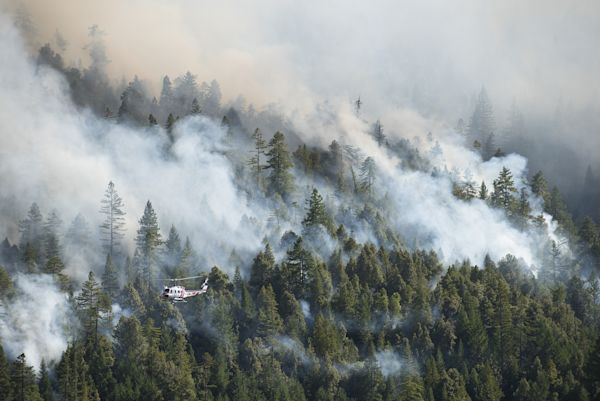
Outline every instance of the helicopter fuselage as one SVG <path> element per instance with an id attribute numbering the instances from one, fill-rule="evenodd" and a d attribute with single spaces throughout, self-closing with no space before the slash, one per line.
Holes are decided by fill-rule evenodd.
<path id="1" fill-rule="evenodd" d="M 207 279 L 203 284 L 201 289 L 197 290 L 187 290 L 182 286 L 165 286 L 163 291 L 161 294 L 161 298 L 175 302 L 185 302 L 185 299 L 191 297 L 204 293 L 208 290 Z"/>

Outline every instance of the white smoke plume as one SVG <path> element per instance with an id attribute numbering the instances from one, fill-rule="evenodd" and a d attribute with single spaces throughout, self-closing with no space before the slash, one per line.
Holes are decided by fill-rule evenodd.
<path id="1" fill-rule="evenodd" d="M 390 376 L 397 376 L 405 372 L 408 368 L 407 364 L 398 354 L 390 350 L 386 350 L 375 353 L 375 358 L 380 368 L 382 373 L 386 378 Z"/>
<path id="2" fill-rule="evenodd" d="M 75 322 L 70 304 L 66 294 L 61 292 L 51 275 L 31 275 L 17 274 L 14 278 L 15 296 L 0 306 L 0 338 L 8 358 L 15 359 L 20 353 L 25 353 L 28 363 L 38 369 L 43 358 L 47 363 L 60 361 L 62 353 L 66 348 Z"/>
<path id="3" fill-rule="evenodd" d="M 146 200 L 151 200 L 165 234 L 173 223 L 184 238 L 189 235 L 195 248 L 200 251 L 207 264 L 224 264 L 225 256 L 215 250 L 223 244 L 254 250 L 260 246 L 259 239 L 250 236 L 240 225 L 243 215 L 253 215 L 232 183 L 233 171 L 223 152 L 227 150 L 222 141 L 224 133 L 219 125 L 203 117 L 190 118 L 180 122 L 174 132 L 176 140 L 171 150 L 172 157 L 167 158 L 163 152 L 168 142 L 164 131 L 160 129 L 136 129 L 102 120 L 85 111 L 79 111 L 71 104 L 65 83 L 59 75 L 50 69 L 36 69 L 29 60 L 17 34 L 8 20 L 3 19 L 0 35 L 0 43 L 4 56 L 0 62 L 2 96 L 0 97 L 1 119 L 0 181 L 4 194 L 14 196 L 26 205 L 36 201 L 45 212 L 55 208 L 61 212 L 64 221 L 70 221 L 80 212 L 91 221 L 91 230 L 97 230 L 100 218 L 99 203 L 108 182 L 112 180 L 124 201 L 127 214 L 127 236 L 130 245 L 135 234 L 137 218 L 141 217 Z M 96 266 L 68 266 L 67 270 L 80 281 Z M 14 233 L 16 221 L 3 220 L 3 231 Z"/>

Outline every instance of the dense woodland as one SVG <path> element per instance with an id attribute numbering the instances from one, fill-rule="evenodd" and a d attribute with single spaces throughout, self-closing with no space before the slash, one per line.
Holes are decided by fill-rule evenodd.
<path id="1" fill-rule="evenodd" d="M 125 204 L 115 184 L 109 182 L 98 204 L 103 223 L 98 227 L 89 226 L 90 216 L 79 215 L 66 229 L 58 212 L 33 203 L 19 223 L 21 237 L 15 244 L 5 238 L 0 250 L 0 298 L 5 305 L 19 295 L 12 282 L 21 275 L 51 275 L 68 298 L 77 321 L 70 342 L 61 359 L 31 367 L 25 354 L 11 359 L 0 349 L 0 400 L 439 400 L 600 400 L 600 228 L 592 218 L 573 218 L 557 188 L 549 184 L 540 171 L 519 192 L 510 170 L 504 167 L 493 182 L 473 182 L 467 175 L 437 168 L 430 163 L 441 151 L 431 135 L 431 154 L 421 154 L 411 141 L 385 135 L 383 122 L 374 122 L 370 133 L 381 148 L 402 160 L 401 168 L 449 178 L 454 184 L 454 196 L 462 202 L 484 202 L 502 212 L 511 225 L 534 236 L 548 229 L 540 210 L 534 212 L 529 199 L 538 199 L 559 224 L 558 232 L 565 243 L 549 240 L 543 244 L 543 263 L 534 273 L 512 254 L 477 266 L 468 261 L 445 266 L 434 251 L 420 248 L 395 231 L 389 219 L 402 218 L 390 211 L 384 184 L 380 183 L 375 160 L 357 148 L 334 141 L 325 149 L 305 144 L 277 114 L 222 106 L 217 82 L 199 85 L 190 72 L 172 82 L 165 76 L 160 99 L 149 99 L 148 92 L 137 78 L 122 88 L 120 99 L 102 72 L 102 53 L 88 70 L 65 67 L 60 56 L 47 45 L 40 50 L 38 62 L 64 73 L 76 104 L 91 109 L 114 124 L 127 124 L 174 141 L 172 133 L 179 120 L 196 113 L 220 121 L 226 141 L 237 144 L 227 155 L 235 169 L 239 191 L 271 208 L 273 233 L 285 221 L 297 221 L 299 229 L 265 237 L 261 251 L 246 261 L 232 249 L 228 266 L 207 266 L 190 241 L 173 226 L 159 227 L 159 211 L 148 201 L 135 233 L 135 248 L 126 246 Z M 456 128 L 485 160 L 504 155 L 491 133 L 494 116 L 484 90 L 470 119 Z M 208 275 L 209 292 L 176 305 L 160 299 L 160 277 L 183 277 L 197 274 Z M 91 272 L 81 286 L 65 273 L 65 260 L 73 253 L 101 255 L 104 264 L 81 267 Z M 362 229 L 372 233 L 372 241 L 360 242 L 354 233 Z M 116 319 L 112 308 L 116 303 L 126 312 Z M 598 187 L 590 170 L 590 191 Z M 198 289 L 202 278 L 185 284 Z M 335 202 L 322 194 L 335 193 Z"/>

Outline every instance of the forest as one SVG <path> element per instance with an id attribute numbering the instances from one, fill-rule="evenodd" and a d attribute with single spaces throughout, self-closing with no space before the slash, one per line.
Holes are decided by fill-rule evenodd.
<path id="1" fill-rule="evenodd" d="M 0 65 L 2 97 L 29 91 L 31 98 L 12 97 L 17 106 L 32 111 L 33 126 L 56 123 L 56 144 L 41 135 L 15 137 L 45 147 L 43 155 L 33 146 L 25 151 L 67 163 L 70 176 L 49 175 L 39 192 L 18 191 L 39 182 L 24 172 L 22 186 L 10 155 L 1 152 L 0 171 L 7 174 L 0 199 L 0 331 L 0 401 L 44 401 L 343 400 L 510 401 L 581 400 L 600 401 L 600 219 L 598 179 L 588 167 L 581 202 L 568 204 L 560 190 L 543 171 L 527 171 L 526 160 L 515 153 L 526 139 L 520 111 L 514 108 L 505 127 L 496 127 L 491 98 L 484 87 L 479 92 L 471 114 L 458 120 L 449 133 L 432 131 L 410 136 L 388 130 L 385 121 L 367 116 L 360 96 L 337 111 L 325 106 L 313 137 L 274 107 L 256 108 L 242 100 L 224 101 L 218 81 L 202 82 L 191 71 L 173 79 L 163 76 L 160 95 L 155 97 L 142 78 L 116 84 L 106 74 L 107 55 L 92 35 L 89 67 L 68 64 L 52 44 L 44 44 L 34 57 L 25 58 L 23 49 L 9 54 L 22 59 L 16 68 Z M 176 304 L 159 296 L 170 278 L 192 277 L 184 287 L 197 290 L 207 277 L 209 291 Z M 77 161 L 70 153 L 97 157 L 91 167 Z M 81 168 L 86 186 L 73 191 L 68 180 L 78 181 Z M 360 128 L 357 134 L 346 134 L 345 118 Z M 107 175 L 94 175 L 103 163 L 114 165 Z M 14 37 L 2 30 L 0 44 L 4 48 Z M 45 82 L 42 86 L 6 82 Z M 9 139 L 7 124 L 0 133 Z M 33 172 L 55 168 L 50 164 Z"/>

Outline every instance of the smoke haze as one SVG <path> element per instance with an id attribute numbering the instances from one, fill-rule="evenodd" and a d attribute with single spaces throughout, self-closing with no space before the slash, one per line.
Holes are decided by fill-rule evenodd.
<path id="1" fill-rule="evenodd" d="M 65 58 L 73 63 L 88 64 L 89 28 L 97 24 L 96 37 L 105 43 L 109 71 L 114 80 L 129 79 L 136 74 L 149 80 L 156 94 L 162 75 L 175 76 L 189 70 L 208 81 L 216 78 L 221 84 L 226 98 L 232 100 L 240 94 L 259 107 L 277 101 L 288 113 L 312 111 L 321 100 L 346 101 L 362 95 L 365 113 L 373 118 L 381 117 L 391 130 L 397 129 L 387 121 L 399 110 L 412 109 L 447 127 L 453 127 L 460 117 L 467 121 L 473 109 L 475 95 L 484 85 L 490 93 L 496 117 L 496 138 L 503 134 L 511 105 L 516 104 L 524 115 L 527 141 L 532 144 L 527 151 L 535 170 L 542 168 L 575 202 L 587 165 L 600 172 L 600 166 L 592 149 L 600 148 L 599 74 L 600 60 L 600 6 L 594 0 L 522 2 L 515 0 L 482 3 L 470 0 L 449 3 L 438 0 L 420 2 L 379 0 L 374 2 L 354 3 L 335 1 L 323 3 L 262 0 L 250 3 L 232 1 L 214 2 L 178 0 L 79 2 L 75 1 L 3 0 L 8 10 L 27 10 L 31 16 L 30 45 L 35 52 L 45 41 L 65 48 Z M 559 167 L 547 161 L 559 156 L 565 162 Z M 510 150 L 515 150 L 515 144 L 503 143 Z"/>
<path id="2" fill-rule="evenodd" d="M 157 82 L 163 74 L 177 75 L 188 69 L 207 79 L 218 78 L 229 101 L 241 94 L 260 106 L 278 101 L 294 129 L 310 142 L 325 146 L 333 139 L 358 147 L 377 161 L 379 190 L 388 194 L 394 214 L 390 222 L 409 243 L 438 251 L 445 264 L 466 259 L 481 265 L 486 254 L 498 259 L 512 252 L 535 272 L 543 252 L 539 243 L 557 237 L 550 216 L 544 215 L 550 228 L 538 238 L 515 229 L 500 212 L 477 200 L 467 203 L 454 198 L 450 179 L 402 169 L 398 158 L 382 149 L 367 133 L 368 124 L 351 110 L 350 102 L 360 94 L 365 101 L 364 115 L 384 120 L 389 138 L 420 137 L 419 150 L 427 155 L 434 145 L 424 138 L 433 130 L 443 153 L 430 161 L 436 168 L 471 172 L 475 181 L 491 183 L 503 165 L 510 168 L 520 188 L 530 172 L 526 158 L 513 154 L 484 162 L 451 131 L 457 118 L 470 116 L 473 96 L 484 84 L 498 102 L 499 127 L 513 98 L 532 119 L 532 137 L 550 141 L 566 131 L 547 132 L 535 121 L 555 120 L 557 106 L 570 111 L 572 141 L 585 143 L 576 150 L 584 162 L 598 163 L 591 151 L 600 147 L 597 134 L 600 55 L 598 49 L 600 12 L 596 2 L 500 2 L 492 4 L 464 1 L 459 5 L 433 0 L 416 5 L 408 2 L 380 2 L 350 6 L 340 1 L 320 5 L 261 1 L 257 3 L 169 1 L 49 2 L 32 0 L 21 3 L 30 13 L 37 32 L 29 31 L 29 51 L 52 39 L 58 30 L 68 43 L 64 54 L 69 62 L 88 64 L 83 47 L 89 42 L 88 27 L 98 24 L 110 63 L 107 68 L 114 81 L 137 74 Z M 203 262 L 202 268 L 217 264 L 232 272 L 226 260 L 233 248 L 247 260 L 261 248 L 264 236 L 275 237 L 289 227 L 301 231 L 299 223 L 286 222 L 272 235 L 266 228 L 271 212 L 238 190 L 223 127 L 211 119 L 197 116 L 185 118 L 176 125 L 170 158 L 164 154 L 169 140 L 163 128 L 137 128 L 110 122 L 73 106 L 64 77 L 49 68 L 35 66 L 22 39 L 7 17 L 0 22 L 0 183 L 2 204 L 7 205 L 15 198 L 22 209 L 1 208 L 0 223 L 4 234 L 18 241 L 15 215 L 21 218 L 30 202 L 37 201 L 45 213 L 56 207 L 66 223 L 82 212 L 95 230 L 99 222 L 99 202 L 106 184 L 112 179 L 126 204 L 128 245 L 132 251 L 137 221 L 148 198 L 154 203 L 164 235 L 173 223 L 183 235 L 189 235 Z M 44 344 L 39 338 L 22 337 L 18 341 L 8 335 L 19 314 L 19 309 L 1 327 L 3 340 L 13 356 L 19 349 L 54 360 L 66 345 L 65 333 L 52 327 L 66 316 L 48 312 L 48 322 L 39 318 L 40 309 L 29 303 L 31 293 L 47 293 L 59 310 L 64 306 L 53 283 L 18 277 L 15 308 L 33 308 L 25 318 L 54 329 L 58 338 L 45 348 L 34 349 L 32 344 Z M 84 281 L 88 271 L 100 268 L 96 261 L 80 259 L 66 267 L 76 281 Z M 531 197 L 534 214 L 542 212 L 539 200 Z M 298 173 L 299 189 L 312 183 Z M 7 9 L 19 10 L 18 3 L 4 2 Z M 390 361 L 393 372 L 402 366 Z M 299 190 L 300 202 L 308 195 Z M 375 238 L 367 231 L 362 238 Z"/>

